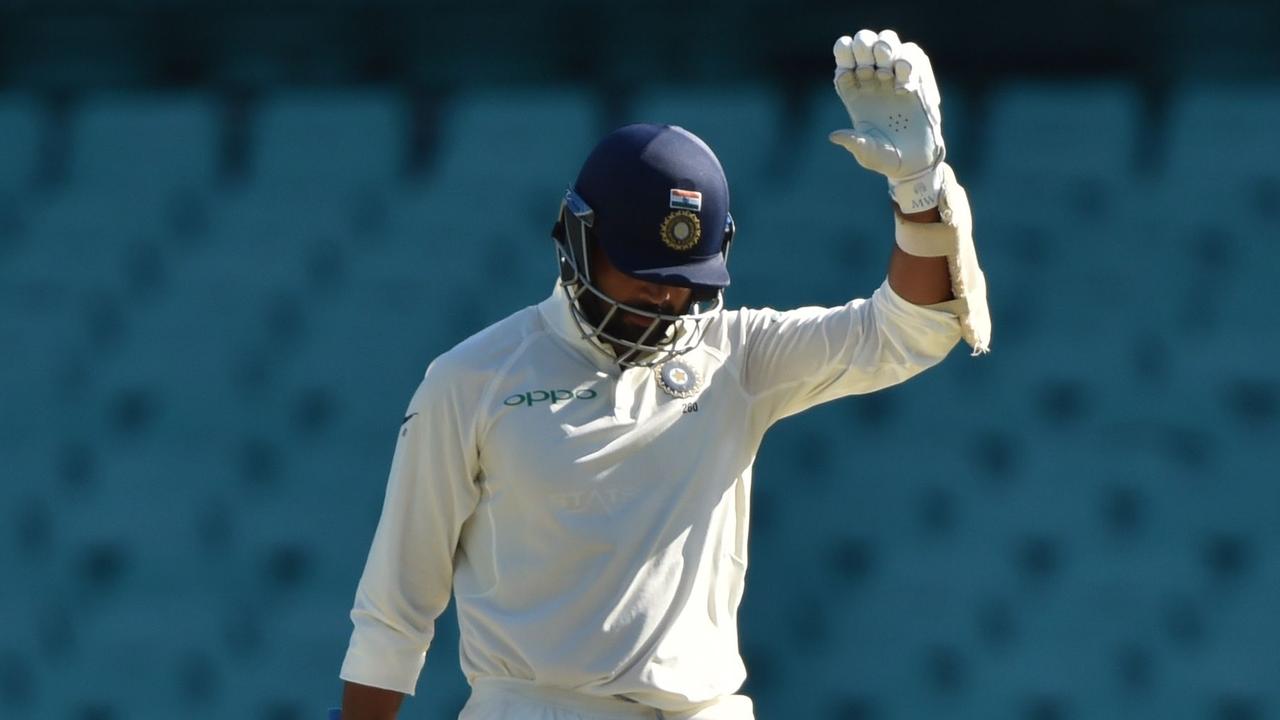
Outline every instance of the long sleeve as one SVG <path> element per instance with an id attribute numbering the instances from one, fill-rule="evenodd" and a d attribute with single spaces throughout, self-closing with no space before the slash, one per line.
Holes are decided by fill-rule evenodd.
<path id="1" fill-rule="evenodd" d="M 818 404 L 844 396 L 875 391 L 899 383 L 942 360 L 960 339 L 960 325 L 955 313 L 910 304 L 895 293 L 885 282 L 868 300 L 856 299 L 843 306 L 831 308 L 807 307 L 784 312 L 768 309 L 744 311 L 741 339 L 745 353 L 742 380 L 770 423 Z"/>
<path id="2" fill-rule="evenodd" d="M 409 405 L 395 448 L 382 512 L 350 614 L 355 627 L 339 677 L 347 681 L 413 694 L 433 634 L 436 619 L 448 604 L 452 586 L 454 556 L 462 526 L 477 506 L 480 494 L 477 482 L 478 460 L 473 409 L 466 406 L 463 389 L 445 363 L 438 359 L 429 369 Z"/>

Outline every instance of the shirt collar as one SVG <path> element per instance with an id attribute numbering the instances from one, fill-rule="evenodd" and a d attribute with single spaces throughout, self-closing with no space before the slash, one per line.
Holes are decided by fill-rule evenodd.
<path id="1" fill-rule="evenodd" d="M 547 327 L 562 340 L 588 359 L 594 365 L 603 370 L 616 372 L 620 369 L 611 352 L 607 352 L 582 336 L 582 332 L 573 316 L 568 295 L 561 282 L 557 279 L 549 297 L 538 304 L 538 311 Z"/>

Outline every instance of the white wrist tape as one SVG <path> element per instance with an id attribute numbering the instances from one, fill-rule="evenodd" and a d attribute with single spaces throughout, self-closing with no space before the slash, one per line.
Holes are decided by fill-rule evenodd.
<path id="1" fill-rule="evenodd" d="M 896 243 L 905 253 L 920 257 L 947 257 L 954 299 L 927 307 L 954 313 L 959 318 L 962 336 L 976 355 L 988 352 L 991 334 L 991 320 L 986 298 L 986 282 L 978 261 L 972 237 L 972 218 L 966 193 L 956 180 L 950 165 L 941 162 L 939 169 L 942 178 L 940 191 L 937 195 L 937 204 L 942 219 L 941 223 L 916 223 L 895 216 Z M 904 212 L 913 212 L 900 204 Z"/>

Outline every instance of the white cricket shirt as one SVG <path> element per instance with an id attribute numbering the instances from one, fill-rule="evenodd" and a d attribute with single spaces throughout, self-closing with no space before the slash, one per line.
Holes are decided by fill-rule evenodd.
<path id="1" fill-rule="evenodd" d="M 412 694 L 439 616 L 453 591 L 458 605 L 461 666 L 470 683 L 485 676 L 518 678 L 598 696 L 622 695 L 671 713 L 737 691 L 746 677 L 737 642 L 736 616 L 746 571 L 751 466 L 765 430 L 775 421 L 827 400 L 895 385 L 941 360 L 961 337 L 956 314 L 913 305 L 896 295 L 885 282 L 870 298 L 833 308 L 726 310 L 711 321 L 703 344 L 682 357 L 701 382 L 695 396 L 680 399 L 664 391 L 653 368 L 620 369 L 581 337 L 562 291 L 489 327 L 433 361 L 409 405 L 392 461 L 385 503 L 351 613 L 355 627 L 340 675 L 345 680 Z"/>

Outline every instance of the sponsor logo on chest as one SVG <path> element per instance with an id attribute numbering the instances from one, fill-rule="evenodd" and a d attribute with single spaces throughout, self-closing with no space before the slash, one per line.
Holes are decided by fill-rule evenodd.
<path id="1" fill-rule="evenodd" d="M 552 405 L 575 400 L 588 400 L 596 398 L 599 394 L 593 389 L 585 388 L 576 390 L 562 389 L 543 389 L 518 392 L 509 396 L 504 399 L 504 405 L 514 407 L 518 406 L 529 407 L 544 403 Z"/>

